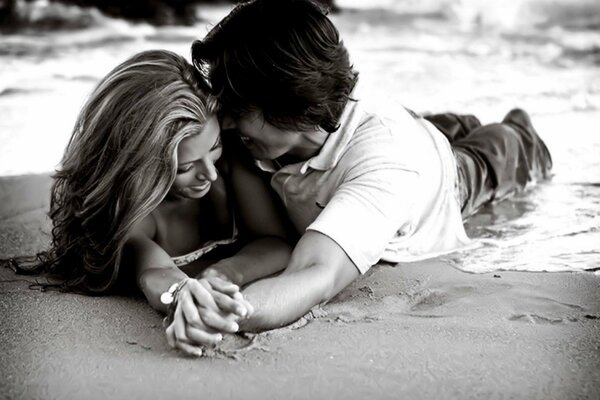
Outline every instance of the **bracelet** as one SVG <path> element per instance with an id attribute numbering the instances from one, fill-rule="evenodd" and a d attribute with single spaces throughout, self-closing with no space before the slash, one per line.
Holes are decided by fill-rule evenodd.
<path id="1" fill-rule="evenodd" d="M 167 291 L 161 294 L 160 298 L 160 302 L 168 306 L 167 313 L 166 317 L 163 320 L 163 326 L 166 328 L 173 322 L 175 311 L 177 304 L 177 296 L 179 292 L 187 283 L 191 278 L 187 277 L 182 280 L 178 282 L 171 285 Z"/>
<path id="2" fill-rule="evenodd" d="M 163 292 L 160 297 L 161 303 L 165 305 L 169 305 L 173 303 L 176 299 L 178 293 L 187 283 L 190 278 L 186 277 L 180 281 L 171 285 L 166 292 Z"/>

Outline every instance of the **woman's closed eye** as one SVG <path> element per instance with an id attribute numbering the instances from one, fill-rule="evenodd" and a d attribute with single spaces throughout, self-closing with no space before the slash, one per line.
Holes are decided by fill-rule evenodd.
<path id="1" fill-rule="evenodd" d="M 191 162 L 190 164 L 186 164 L 178 167 L 176 173 L 179 174 L 183 174 L 190 171 L 192 169 L 193 165 Z"/>
<path id="2" fill-rule="evenodd" d="M 179 165 L 176 172 L 178 175 L 187 173 L 193 169 L 195 164 L 203 158 L 199 158 L 198 160 L 189 162 Z M 214 153 L 222 150 L 222 143 L 220 135 L 218 135 L 214 143 L 210 149 L 208 153 Z M 220 154 L 217 155 L 209 158 L 216 158 L 220 157 Z M 208 155 L 204 156 L 208 158 Z M 212 159 L 211 162 L 215 162 Z"/>

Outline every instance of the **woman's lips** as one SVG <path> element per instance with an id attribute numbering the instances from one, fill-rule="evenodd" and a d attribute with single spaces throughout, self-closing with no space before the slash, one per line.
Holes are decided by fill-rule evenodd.
<path id="1" fill-rule="evenodd" d="M 210 185 L 210 181 L 206 181 L 206 182 L 200 185 L 190 186 L 189 188 L 194 191 L 200 191 L 204 190 Z"/>

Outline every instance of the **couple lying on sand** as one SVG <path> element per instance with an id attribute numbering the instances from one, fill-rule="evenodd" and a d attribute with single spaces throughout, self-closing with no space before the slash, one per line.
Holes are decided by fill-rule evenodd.
<path id="1" fill-rule="evenodd" d="M 483 205 L 521 191 L 528 182 L 549 176 L 551 156 L 523 110 L 512 110 L 501 123 L 482 126 L 474 116 L 449 114 L 421 116 L 401 107 L 392 122 L 364 109 L 354 94 L 358 77 L 335 27 L 320 8 L 307 0 L 257 0 L 240 4 L 201 40 L 192 45 L 193 66 L 174 53 L 158 50 L 139 53 L 115 68 L 100 82 L 81 111 L 53 184 L 50 214 L 53 224 L 51 249 L 39 256 L 36 264 L 29 267 L 12 260 L 16 269 L 52 273 L 62 277 L 64 287 L 96 294 L 109 292 L 131 274 L 152 307 L 168 315 L 167 339 L 172 346 L 190 354 L 201 355 L 203 347 L 216 345 L 225 333 L 266 330 L 291 323 L 318 304 L 328 301 L 380 260 L 405 263 L 462 249 L 468 242 L 462 221 Z"/>

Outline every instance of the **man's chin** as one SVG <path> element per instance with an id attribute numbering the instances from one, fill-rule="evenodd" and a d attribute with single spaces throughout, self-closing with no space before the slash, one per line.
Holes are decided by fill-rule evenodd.
<path id="1" fill-rule="evenodd" d="M 271 161 L 275 160 L 282 155 L 278 154 L 262 152 L 253 152 L 251 151 L 250 153 L 255 160 L 262 161 Z"/>

